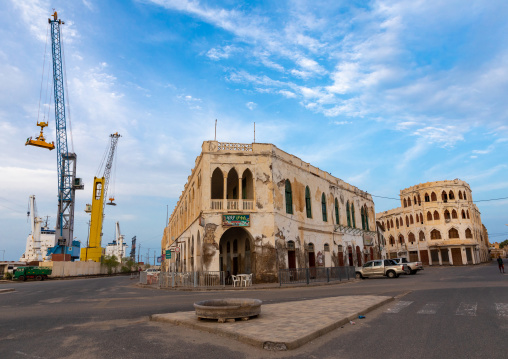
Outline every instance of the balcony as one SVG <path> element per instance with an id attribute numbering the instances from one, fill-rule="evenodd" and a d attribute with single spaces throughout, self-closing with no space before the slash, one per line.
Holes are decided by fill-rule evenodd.
<path id="1" fill-rule="evenodd" d="M 210 210 L 221 211 L 225 210 L 230 211 L 254 211 L 254 200 L 247 199 L 241 200 L 235 199 L 231 200 L 231 199 L 226 200 L 226 205 L 224 209 L 224 205 L 225 200 L 221 199 L 212 199 L 210 203 Z"/>

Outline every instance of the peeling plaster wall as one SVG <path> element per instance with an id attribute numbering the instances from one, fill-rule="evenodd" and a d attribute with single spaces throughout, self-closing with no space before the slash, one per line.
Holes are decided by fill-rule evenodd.
<path id="1" fill-rule="evenodd" d="M 278 279 L 278 269 L 288 269 L 287 242 L 291 240 L 295 243 L 296 267 L 301 268 L 309 267 L 308 244 L 313 243 L 317 266 L 319 254 L 323 266 L 338 266 L 338 245 L 344 245 L 349 236 L 334 231 L 336 226 L 334 205 L 336 197 L 339 203 L 339 225 L 347 226 L 345 202 L 355 203 L 356 225 L 361 227 L 360 206 L 367 206 L 369 213 L 369 227 L 375 229 L 374 204 L 369 194 L 269 144 L 222 144 L 215 141 L 205 141 L 202 146 L 202 152 L 198 157 L 194 168 L 177 205 L 171 216 L 161 244 L 164 249 L 185 243 L 186 249 L 190 245 L 187 241 L 199 232 L 201 237 L 201 245 L 194 244 L 194 269 L 187 258 L 185 270 L 195 270 L 200 267 L 205 271 L 213 271 L 220 270 L 219 244 L 229 227 L 223 227 L 222 214 L 250 214 L 250 226 L 244 229 L 251 239 L 250 256 L 250 265 L 256 282 L 272 282 Z M 219 199 L 211 200 L 212 186 L 212 174 L 216 168 L 220 169 L 227 184 L 226 178 L 233 168 L 240 179 L 248 168 L 253 180 L 254 208 L 247 210 L 227 210 L 227 201 Z M 292 186 L 293 214 L 286 214 L 285 193 L 285 179 L 290 181 Z M 305 191 L 307 185 L 311 192 L 312 218 L 307 218 L 306 212 Z M 321 198 L 323 191 L 326 199 L 327 221 L 323 221 L 321 209 Z M 244 269 L 249 261 L 238 253 L 238 264 Z M 227 189 L 230 198 L 240 190 L 240 182 L 235 193 L 231 188 Z M 324 250 L 325 244 L 329 245 L 330 252 Z M 354 239 L 361 242 L 361 234 Z M 230 186 L 236 185 L 230 180 Z M 243 201 L 239 199 L 239 208 Z M 192 196 L 192 189 L 196 195 Z"/>

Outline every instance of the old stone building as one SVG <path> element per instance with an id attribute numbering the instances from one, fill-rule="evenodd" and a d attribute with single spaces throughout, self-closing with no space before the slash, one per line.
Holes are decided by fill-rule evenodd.
<path id="1" fill-rule="evenodd" d="M 391 258 L 406 256 L 411 260 L 418 260 L 427 265 L 454 265 L 475 264 L 489 260 L 488 247 L 488 234 L 481 221 L 480 213 L 473 201 L 471 189 L 466 182 L 457 179 L 450 181 L 438 181 L 419 184 L 400 191 L 401 207 L 376 214 L 376 219 L 384 229 L 387 256 Z"/>
<path id="2" fill-rule="evenodd" d="M 178 248 L 163 264 L 163 270 L 184 272 L 199 271 L 223 271 L 231 274 L 253 273 L 255 282 L 276 282 L 279 269 L 316 267 L 327 267 L 362 264 L 366 259 L 380 258 L 375 229 L 374 204 L 369 194 L 279 149 L 271 144 L 242 144 L 205 141 L 182 193 L 165 229 L 162 241 L 162 251 Z"/>

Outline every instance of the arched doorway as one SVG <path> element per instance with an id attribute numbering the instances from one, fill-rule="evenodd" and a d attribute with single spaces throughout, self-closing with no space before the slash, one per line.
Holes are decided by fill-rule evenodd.
<path id="1" fill-rule="evenodd" d="M 348 265 L 350 266 L 354 266 L 353 259 L 353 250 L 351 246 L 348 246 L 348 262 L 349 260 Z"/>
<path id="2" fill-rule="evenodd" d="M 253 244 L 251 235 L 245 228 L 233 227 L 225 231 L 221 237 L 219 244 L 219 270 L 227 272 L 226 275 L 249 274 L 254 272 L 252 263 L 255 263 L 251 249 Z"/>
<path id="3" fill-rule="evenodd" d="M 362 266 L 362 254 L 359 246 L 356 246 L 356 250 L 358 265 L 359 267 Z"/>

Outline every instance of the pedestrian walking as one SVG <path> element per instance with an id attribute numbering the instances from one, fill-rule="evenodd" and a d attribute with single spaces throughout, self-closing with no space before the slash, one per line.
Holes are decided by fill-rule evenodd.
<path id="1" fill-rule="evenodd" d="M 503 260 L 499 254 L 497 261 L 499 266 L 499 269 L 500 273 L 505 273 L 504 269 L 504 265 Z"/>

